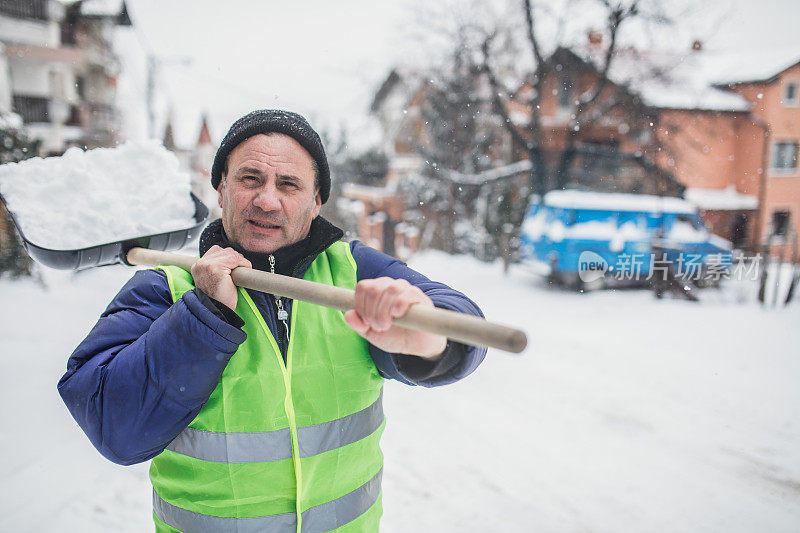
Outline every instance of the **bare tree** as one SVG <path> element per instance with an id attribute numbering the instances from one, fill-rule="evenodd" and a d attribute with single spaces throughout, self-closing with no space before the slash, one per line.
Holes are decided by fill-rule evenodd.
<path id="1" fill-rule="evenodd" d="M 514 240 L 518 233 L 533 195 L 543 195 L 550 189 L 565 188 L 575 173 L 571 171 L 582 140 L 591 140 L 590 131 L 613 116 L 626 124 L 627 135 L 650 140 L 652 153 L 656 151 L 655 117 L 633 93 L 611 80 L 611 73 L 622 52 L 632 55 L 633 49 L 620 50 L 620 30 L 637 20 L 667 25 L 670 21 L 658 2 L 643 0 L 597 0 L 593 5 L 602 12 L 603 28 L 589 31 L 589 44 L 584 54 L 579 55 L 562 41 L 568 19 L 565 13 L 555 15 L 555 36 L 547 51 L 543 48 L 541 15 L 547 13 L 552 23 L 553 15 L 547 4 L 521 0 L 519 6 L 524 25 L 521 31 L 525 38 L 517 38 L 518 48 L 527 55 L 531 68 L 514 87 L 508 87 L 501 77 L 503 66 L 500 56 L 508 39 L 503 29 L 492 29 L 486 33 L 480 45 L 481 68 L 491 88 L 492 109 L 522 155 L 531 162 L 529 181 L 510 202 L 507 198 L 501 203 L 508 211 L 504 226 L 510 233 L 505 252 L 506 265 L 511 259 Z M 567 121 L 555 127 L 545 122 L 545 105 L 553 101 L 553 94 L 568 111 Z M 582 153 L 584 170 L 587 165 L 585 159 L 604 156 L 596 148 Z M 650 161 L 642 161 L 663 183 L 661 172 Z"/>
<path id="2" fill-rule="evenodd" d="M 497 146 L 499 141 L 493 115 L 485 97 L 485 84 L 480 64 L 474 50 L 470 48 L 463 35 L 459 35 L 445 63 L 423 84 L 424 98 L 419 111 L 425 132 L 413 143 L 413 150 L 427 162 L 422 173 L 427 179 L 427 183 L 418 184 L 426 188 L 427 200 L 413 196 L 415 207 L 423 212 L 427 224 L 434 224 L 436 229 L 431 245 L 449 253 L 474 252 L 472 245 L 464 244 L 475 240 L 466 238 L 460 233 L 472 231 L 467 221 L 474 217 L 474 203 L 480 192 L 478 186 L 459 183 L 451 178 L 453 171 L 464 174 L 474 174 L 490 168 L 492 161 L 491 153 Z"/>
<path id="3" fill-rule="evenodd" d="M 432 215 L 445 226 L 454 224 L 458 209 L 482 197 L 485 205 L 483 229 L 492 236 L 494 247 L 509 265 L 516 250 L 520 229 L 532 197 L 577 183 L 607 190 L 679 194 L 675 181 L 655 165 L 655 155 L 659 150 L 657 115 L 613 73 L 616 67 L 634 64 L 637 77 L 660 76 L 660 64 L 647 65 L 647 58 L 632 47 L 620 45 L 622 30 L 635 22 L 657 27 L 672 23 L 659 0 L 566 0 L 554 2 L 515 0 L 508 12 L 494 12 L 490 3 L 466 1 L 458 6 L 448 5 L 448 14 L 426 12 L 420 25 L 450 44 L 444 67 L 432 69 L 441 73 L 428 80 L 422 108 L 426 131 L 415 149 L 428 163 L 427 175 L 436 180 Z M 465 196 L 463 184 L 450 178 L 456 173 L 476 174 L 489 167 L 521 160 L 531 161 L 527 181 L 517 173 L 483 183 L 477 194 Z M 622 138 L 637 146 L 635 153 L 624 153 L 616 143 Z M 571 25 L 574 7 L 582 13 L 592 9 L 591 15 Z M 616 138 L 608 139 L 608 124 L 621 126 Z M 554 99 L 560 115 L 553 120 Z M 454 242 L 452 229 L 444 242 Z M 616 172 L 625 164 L 625 172 Z M 584 42 L 589 29 L 589 43 Z"/>

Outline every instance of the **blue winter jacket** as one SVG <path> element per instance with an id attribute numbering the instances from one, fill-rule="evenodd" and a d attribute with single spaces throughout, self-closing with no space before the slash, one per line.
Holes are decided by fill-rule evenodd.
<path id="1" fill-rule="evenodd" d="M 214 389 L 226 365 L 246 336 L 244 332 L 209 309 L 195 290 L 187 292 L 174 305 L 165 275 L 161 270 L 143 270 L 137 272 L 114 298 L 92 330 L 69 358 L 67 371 L 58 384 L 58 390 L 72 415 L 97 449 L 109 460 L 125 465 L 147 461 L 160 453 L 198 414 Z M 444 355 L 434 364 L 417 357 L 391 354 L 370 346 L 370 352 L 377 367 L 384 377 L 412 385 L 431 387 L 452 383 L 472 373 L 483 360 L 486 349 L 449 342 Z M 411 269 L 398 260 L 353 240 L 351 246 L 359 280 L 386 276 L 405 279 L 428 295 L 437 307 L 482 316 L 480 309 L 466 296 Z M 270 296 L 248 289 L 274 336 L 277 328 Z"/>

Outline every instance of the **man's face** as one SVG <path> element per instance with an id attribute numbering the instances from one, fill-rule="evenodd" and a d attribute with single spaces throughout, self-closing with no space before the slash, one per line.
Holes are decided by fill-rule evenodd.
<path id="1" fill-rule="evenodd" d="M 222 211 L 223 227 L 229 239 L 248 251 L 270 253 L 282 247 L 299 241 L 308 234 L 312 220 L 318 215 L 321 205 L 321 198 L 315 186 L 315 175 L 312 157 L 295 139 L 282 134 L 275 133 L 268 135 L 258 134 L 242 142 L 231 152 L 226 173 L 218 188 L 218 201 Z"/>

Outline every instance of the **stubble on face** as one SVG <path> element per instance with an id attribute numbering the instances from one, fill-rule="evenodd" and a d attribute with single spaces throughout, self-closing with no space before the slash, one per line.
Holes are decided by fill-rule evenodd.
<path id="1" fill-rule="evenodd" d="M 312 220 L 318 215 L 321 204 L 320 196 L 315 186 L 316 182 L 313 160 L 306 150 L 294 139 L 284 134 L 258 134 L 244 141 L 231 152 L 226 173 L 218 189 L 220 206 L 223 212 L 223 226 L 229 239 L 248 251 L 269 253 L 303 239 L 308 233 Z"/>

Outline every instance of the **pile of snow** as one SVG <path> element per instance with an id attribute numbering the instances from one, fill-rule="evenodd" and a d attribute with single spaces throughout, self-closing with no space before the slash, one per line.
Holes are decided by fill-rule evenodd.
<path id="1" fill-rule="evenodd" d="M 0 128 L 4 129 L 17 130 L 23 127 L 23 121 L 20 115 L 16 113 L 10 112 L 0 112 Z"/>
<path id="2" fill-rule="evenodd" d="M 15 215 L 21 231 L 28 240 L 41 247 L 58 250 L 83 248 L 136 237 L 184 229 L 194 225 L 194 204 L 190 195 L 190 175 L 179 170 L 179 160 L 155 140 L 130 142 L 115 148 L 100 148 L 84 152 L 77 148 L 69 148 L 62 157 L 36 158 L 0 166 L 0 190 L 10 211 Z"/>
<path id="3" fill-rule="evenodd" d="M 755 195 L 744 194 L 737 191 L 732 184 L 723 189 L 701 188 L 687 188 L 685 192 L 685 198 L 702 209 L 709 210 L 744 210 L 757 209 L 758 205 L 758 199 Z"/>

